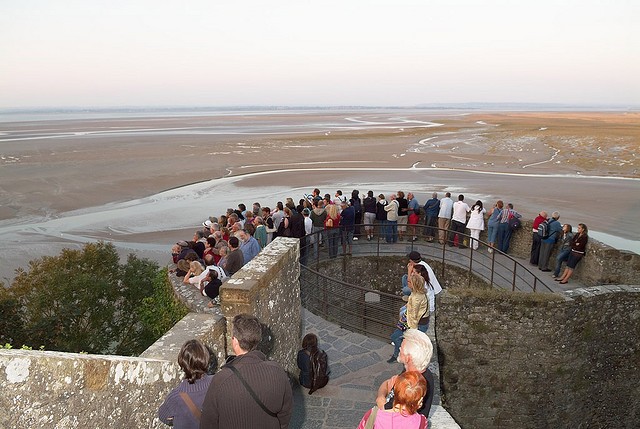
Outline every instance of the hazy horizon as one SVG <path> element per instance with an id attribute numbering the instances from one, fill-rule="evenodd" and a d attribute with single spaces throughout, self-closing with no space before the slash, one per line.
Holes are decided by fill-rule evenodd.
<path id="1" fill-rule="evenodd" d="M 550 0 L 526 3 L 504 1 L 438 0 L 426 2 L 420 0 L 284 1 L 273 3 L 254 1 L 227 3 L 196 0 L 183 4 L 159 0 L 113 1 L 71 0 L 64 2 L 35 1 L 0 3 L 0 54 L 4 61 L 0 76 L 0 109 L 75 107 L 180 106 L 407 107 L 477 103 L 556 104 L 582 106 L 637 106 L 640 99 L 640 24 L 640 3 L 627 0 L 606 3 L 596 0 L 555 2 Z"/>

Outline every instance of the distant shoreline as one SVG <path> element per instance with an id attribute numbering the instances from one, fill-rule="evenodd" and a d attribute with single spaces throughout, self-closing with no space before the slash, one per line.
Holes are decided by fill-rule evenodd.
<path id="1" fill-rule="evenodd" d="M 640 105 L 579 105 L 544 103 L 453 103 L 449 104 L 428 104 L 408 106 L 132 106 L 78 107 L 74 106 L 30 107 L 8 107 L 0 108 L 0 123 L 51 120 L 109 119 L 134 118 L 147 118 L 153 116 L 179 117 L 184 116 L 206 116 L 212 114 L 235 113 L 286 114 L 297 112 L 309 114 L 327 112 L 342 112 L 413 111 L 432 113 L 466 112 L 470 114 L 520 112 L 583 112 L 606 113 L 640 112 Z"/>

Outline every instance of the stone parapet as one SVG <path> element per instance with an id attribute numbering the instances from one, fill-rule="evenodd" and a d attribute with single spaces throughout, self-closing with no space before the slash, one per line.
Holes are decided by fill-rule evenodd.
<path id="1" fill-rule="evenodd" d="M 182 373 L 176 363 L 162 360 L 40 351 L 10 350 L 0 350 L 0 422 L 2 428 L 22 429 L 43 428 L 119 428 L 128 427 L 160 429 L 166 427 L 155 418 L 155 413 L 170 389 L 179 383 Z"/>
<path id="2" fill-rule="evenodd" d="M 243 312 L 254 314 L 264 323 L 270 332 L 268 357 L 281 363 L 290 373 L 296 372 L 295 358 L 299 344 L 301 328 L 299 287 L 298 240 L 279 238 L 236 274 L 221 289 L 223 307 L 208 308 L 208 298 L 202 297 L 194 286 L 183 284 L 177 277 L 170 275 L 177 298 L 186 304 L 192 311 L 152 345 L 139 357 L 105 356 L 44 351 L 0 350 L 0 428 L 27 429 L 50 427 L 63 428 L 167 428 L 156 417 L 157 410 L 171 389 L 178 385 L 183 375 L 176 361 L 181 346 L 188 340 L 196 338 L 204 342 L 214 353 L 218 367 L 224 363 L 227 355 L 227 319 Z"/>
<path id="3" fill-rule="evenodd" d="M 234 316 L 241 313 L 254 314 L 267 328 L 266 336 L 262 349 L 270 359 L 278 362 L 291 374 L 297 373 L 296 359 L 301 329 L 300 296 L 300 288 L 299 283 L 300 269 L 298 261 L 299 255 L 299 239 L 278 237 L 223 285 L 220 291 L 222 312 L 230 323 Z M 232 354 L 230 347 L 232 332 L 227 331 L 227 353 Z"/>
<path id="4" fill-rule="evenodd" d="M 226 320 L 220 315 L 214 315 L 206 313 L 189 313 L 172 328 L 140 355 L 141 358 L 148 358 L 164 360 L 171 362 L 176 362 L 180 349 L 185 342 L 192 339 L 197 339 L 206 344 L 213 353 L 215 360 L 211 365 L 218 368 L 224 363 L 226 356 L 225 338 L 226 328 Z"/>

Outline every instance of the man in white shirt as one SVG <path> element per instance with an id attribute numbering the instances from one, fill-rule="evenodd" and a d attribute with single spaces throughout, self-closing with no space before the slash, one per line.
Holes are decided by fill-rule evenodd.
<path id="1" fill-rule="evenodd" d="M 438 235 L 440 244 L 444 244 L 446 237 L 446 232 L 449 228 L 451 220 L 453 205 L 450 192 L 447 192 L 444 198 L 440 202 L 440 210 L 438 214 L 438 226 L 439 230 Z"/>
<path id="2" fill-rule="evenodd" d="M 429 310 L 431 314 L 435 309 L 435 296 L 443 290 L 433 270 L 426 262 L 422 260 L 420 252 L 413 251 L 408 254 L 409 262 L 408 266 L 421 265 L 425 267 L 428 273 L 430 286 L 425 283 L 425 289 L 429 302 Z M 404 274 L 402 278 L 402 289 L 403 295 L 408 296 L 412 292 L 408 286 L 408 274 Z"/>
<path id="3" fill-rule="evenodd" d="M 464 195 L 460 194 L 457 201 L 453 204 L 453 216 L 450 229 L 448 242 L 449 246 L 454 246 L 455 242 L 455 238 L 457 235 L 458 245 L 460 248 L 464 248 L 468 247 L 463 244 L 463 236 L 467 219 L 467 213 L 471 210 L 467 203 L 464 202 Z"/>

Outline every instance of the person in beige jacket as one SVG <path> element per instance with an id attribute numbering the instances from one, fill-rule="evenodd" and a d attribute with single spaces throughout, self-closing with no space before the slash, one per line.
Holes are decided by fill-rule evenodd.
<path id="1" fill-rule="evenodd" d="M 394 345 L 394 352 L 388 362 L 392 363 L 396 361 L 398 357 L 403 338 L 404 331 L 408 329 L 417 329 L 423 332 L 427 332 L 429 317 L 429 302 L 424 289 L 425 282 L 423 277 L 416 272 L 411 272 L 408 277 L 408 285 L 411 290 L 411 294 L 407 298 L 407 305 L 400 310 L 400 321 L 396 329 L 391 335 L 392 344 Z"/>

